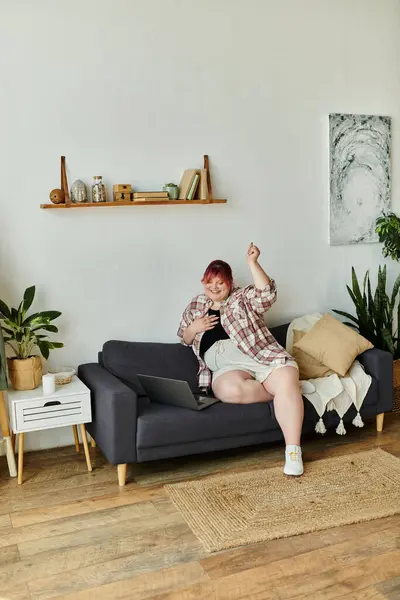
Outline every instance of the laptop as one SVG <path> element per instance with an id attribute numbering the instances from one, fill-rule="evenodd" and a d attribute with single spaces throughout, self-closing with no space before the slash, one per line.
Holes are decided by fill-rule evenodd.
<path id="1" fill-rule="evenodd" d="M 213 397 L 198 395 L 194 395 L 189 385 L 186 381 L 138 374 L 138 378 L 150 400 L 156 402 L 169 405 L 186 408 L 199 411 L 212 405 L 220 401 Z"/>

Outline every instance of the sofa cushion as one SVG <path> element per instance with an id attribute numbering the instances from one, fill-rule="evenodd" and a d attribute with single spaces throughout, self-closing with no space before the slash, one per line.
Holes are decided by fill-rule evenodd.
<path id="1" fill-rule="evenodd" d="M 295 347 L 300 349 L 341 376 L 345 376 L 351 365 L 359 354 L 369 349 L 373 348 L 373 345 L 365 338 L 349 327 L 345 325 L 328 313 L 326 313 L 312 328 L 309 332 L 296 343 Z"/>
<path id="2" fill-rule="evenodd" d="M 248 405 L 220 403 L 215 404 L 201 411 L 179 408 L 143 400 L 141 402 L 137 425 L 137 448 L 145 448 L 184 443 L 228 437 L 232 437 L 265 431 L 279 427 L 276 421 L 272 418 L 271 403 L 264 403 Z"/>
<path id="3" fill-rule="evenodd" d="M 296 346 L 297 343 L 306 335 L 306 331 L 293 330 L 293 344 L 292 355 L 298 365 L 300 380 L 304 380 L 322 378 L 331 375 L 333 371 Z"/>
<path id="4" fill-rule="evenodd" d="M 108 341 L 103 345 L 102 360 L 105 368 L 114 375 L 127 383 L 140 395 L 146 395 L 138 379 L 137 374 L 151 375 L 175 379 L 186 380 L 194 392 L 198 391 L 197 375 L 198 367 L 198 362 L 191 348 L 186 347 L 179 343 L 174 344 L 141 342 Z"/>

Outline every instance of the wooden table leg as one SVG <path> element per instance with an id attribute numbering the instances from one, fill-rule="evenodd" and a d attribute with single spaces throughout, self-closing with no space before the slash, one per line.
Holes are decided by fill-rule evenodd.
<path id="1" fill-rule="evenodd" d="M 92 436 L 91 438 L 91 447 L 94 448 L 96 447 L 96 442 Z"/>
<path id="2" fill-rule="evenodd" d="M 18 448 L 18 484 L 22 484 L 23 478 L 23 464 L 24 442 L 24 433 L 19 433 Z"/>
<path id="3" fill-rule="evenodd" d="M 92 467 L 91 462 L 89 450 L 87 438 L 85 426 L 84 424 L 80 424 L 80 429 L 83 442 L 88 471 L 92 471 Z"/>
<path id="4" fill-rule="evenodd" d="M 78 434 L 77 425 L 72 425 L 72 426 L 74 437 L 76 452 L 80 453 L 80 447 L 79 438 Z"/>
<path id="5" fill-rule="evenodd" d="M 13 440 L 10 436 L 10 431 L 7 413 L 6 408 L 5 400 L 3 391 L 0 391 L 0 421 L 1 431 L 6 444 L 6 454 L 7 460 L 10 476 L 14 477 L 17 475 L 16 468 L 14 448 Z"/>
<path id="6" fill-rule="evenodd" d="M 376 415 L 376 424 L 377 432 L 381 432 L 383 431 L 384 413 L 379 413 L 381 414 Z"/>
<path id="7" fill-rule="evenodd" d="M 125 486 L 126 482 L 127 463 L 123 464 L 118 464 L 117 466 L 118 480 L 119 486 Z"/>

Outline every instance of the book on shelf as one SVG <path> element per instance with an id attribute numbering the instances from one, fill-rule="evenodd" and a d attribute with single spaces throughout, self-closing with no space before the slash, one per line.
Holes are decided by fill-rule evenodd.
<path id="1" fill-rule="evenodd" d="M 197 191 L 195 195 L 195 198 L 203 200 L 207 200 L 209 199 L 208 192 L 207 175 L 207 171 L 206 169 L 202 169 L 200 170 L 199 171 L 200 177 L 199 184 L 197 188 Z"/>
<path id="2" fill-rule="evenodd" d="M 179 199 L 184 200 L 188 199 L 188 195 L 190 191 L 195 178 L 196 174 L 198 174 L 198 169 L 186 169 L 183 174 L 179 187 Z"/>
<path id="3" fill-rule="evenodd" d="M 193 200 L 200 180 L 200 174 L 198 173 L 196 173 L 194 178 L 190 189 L 187 196 L 187 200 Z"/>
<path id="4" fill-rule="evenodd" d="M 154 198 L 154 199 L 158 198 L 159 199 L 168 199 L 168 192 L 161 191 L 157 191 L 153 192 L 149 191 L 150 192 L 134 192 L 133 195 L 134 199 Z"/>

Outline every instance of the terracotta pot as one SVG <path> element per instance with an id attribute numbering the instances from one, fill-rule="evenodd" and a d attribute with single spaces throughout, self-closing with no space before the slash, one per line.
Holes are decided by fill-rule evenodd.
<path id="1" fill-rule="evenodd" d="M 9 358 L 7 359 L 10 382 L 14 389 L 19 390 L 32 390 L 40 386 L 42 378 L 42 363 L 39 356 L 33 356 L 26 359 Z"/>

